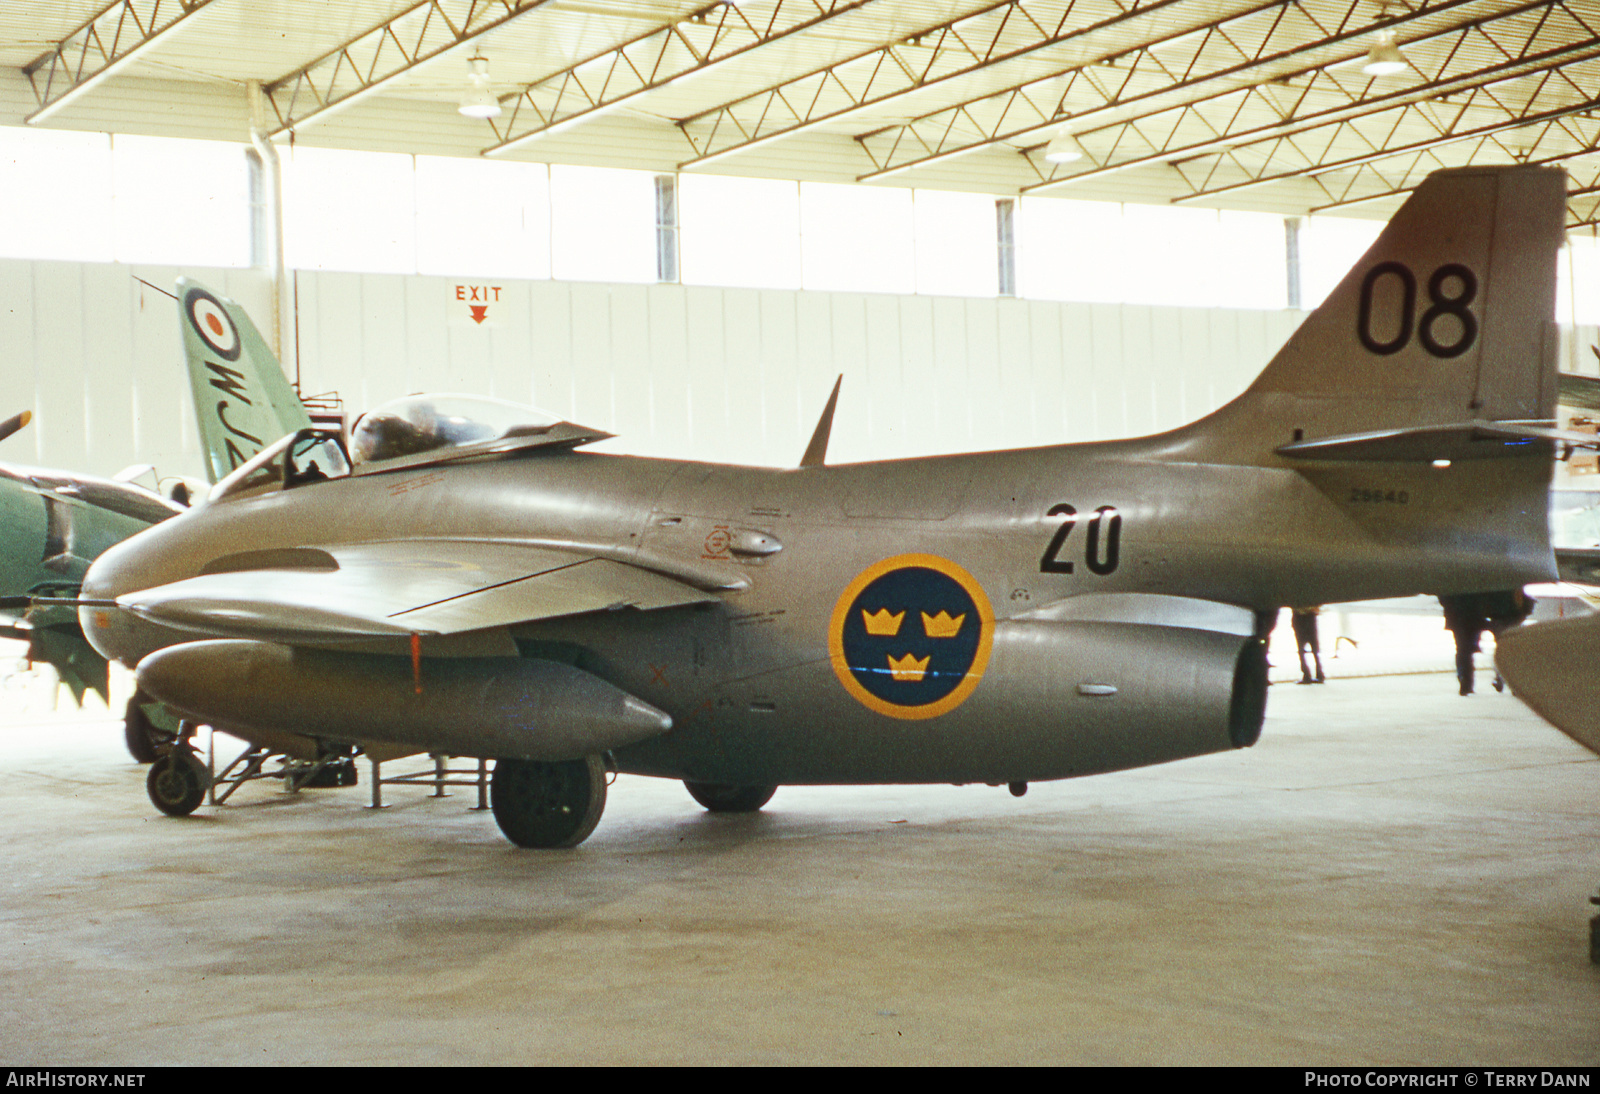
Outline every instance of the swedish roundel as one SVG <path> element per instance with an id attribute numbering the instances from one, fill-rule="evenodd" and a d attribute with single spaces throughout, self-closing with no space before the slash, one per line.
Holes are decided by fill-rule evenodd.
<path id="1" fill-rule="evenodd" d="M 184 311 L 192 327 L 204 343 L 214 352 L 227 361 L 233 361 L 239 358 L 242 349 L 238 330 L 220 301 L 210 293 L 200 288 L 191 288 L 184 296 Z"/>
<path id="2" fill-rule="evenodd" d="M 930 718 L 955 709 L 976 687 L 986 667 L 992 644 L 994 625 L 992 608 L 980 585 L 963 568 L 941 557 L 910 553 L 883 560 L 859 574 L 838 597 L 829 628 L 830 657 L 835 673 L 848 692 L 871 710 L 902 719 Z"/>

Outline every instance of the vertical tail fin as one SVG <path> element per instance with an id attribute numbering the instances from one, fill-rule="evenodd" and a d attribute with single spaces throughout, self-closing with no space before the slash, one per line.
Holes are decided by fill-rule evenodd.
<path id="1" fill-rule="evenodd" d="M 242 306 L 182 277 L 177 283 L 183 340 L 202 445 L 206 453 L 208 478 L 215 483 L 284 434 L 311 425 L 310 419 L 275 357 Z"/>
<path id="2" fill-rule="evenodd" d="M 1556 393 L 1554 304 L 1557 253 L 1562 243 L 1566 191 L 1564 171 L 1537 167 L 1487 167 L 1437 171 L 1417 188 L 1364 256 L 1306 320 L 1243 396 L 1199 424 L 1189 439 L 1217 442 L 1236 456 L 1261 455 L 1283 444 L 1385 430 L 1411 430 L 1480 421 L 1547 419 L 1553 417 Z"/>

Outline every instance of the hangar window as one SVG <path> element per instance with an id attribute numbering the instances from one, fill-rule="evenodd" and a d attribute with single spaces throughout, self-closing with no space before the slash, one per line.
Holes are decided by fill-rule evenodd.
<path id="1" fill-rule="evenodd" d="M 0 253 L 7 256 L 105 262 L 113 258 L 112 176 L 110 139 L 107 134 L 0 127 Z"/>
<path id="2" fill-rule="evenodd" d="M 553 165 L 550 169 L 551 241 L 551 264 L 554 277 L 564 280 L 625 282 L 653 282 L 657 280 L 656 241 L 655 174 L 643 171 Z"/>
<path id="3" fill-rule="evenodd" d="M 681 279 L 685 284 L 784 289 L 798 289 L 801 285 L 799 184 L 789 181 L 688 174 L 679 177 L 679 207 L 681 240 Z"/>
<path id="4" fill-rule="evenodd" d="M 484 161 L 447 157 L 417 156 L 415 162 L 416 208 L 416 264 L 418 273 L 540 279 L 550 277 L 550 201 L 549 170 L 544 164 Z"/>
<path id="5" fill-rule="evenodd" d="M 916 289 L 912 195 L 909 190 L 806 182 L 800 186 L 802 284 L 805 289 L 827 291 L 913 293 Z"/>
<path id="6" fill-rule="evenodd" d="M 246 155 L 239 145 L 220 142 L 115 135 L 112 140 L 115 239 L 114 256 L 116 261 L 242 267 L 250 264 L 249 183 Z"/>
<path id="7" fill-rule="evenodd" d="M 1374 242 L 1384 226 L 1384 222 L 1331 216 L 1313 216 L 1305 219 L 1299 232 L 1300 268 L 1302 294 L 1301 305 L 1306 311 L 1317 307 Z"/>
<path id="8" fill-rule="evenodd" d="M 947 192 L 921 189 L 914 191 L 916 293 L 990 298 L 998 294 L 997 220 L 996 205 L 993 195 Z"/>
<path id="9" fill-rule="evenodd" d="M 1276 309 L 1286 306 L 1285 239 L 1282 218 L 1269 214 L 1103 203 L 1054 198 L 1024 198 L 1018 235 L 1018 274 L 1020 294 L 1031 298 L 1177 306 Z"/>
<path id="10" fill-rule="evenodd" d="M 356 270 L 367 272 L 411 273 L 416 271 L 417 253 L 415 226 L 415 174 L 411 155 L 344 151 L 302 147 L 279 151 L 284 172 L 285 246 L 287 264 L 298 269 Z"/>
<path id="11" fill-rule="evenodd" d="M 1592 235 L 1582 236 L 1570 235 L 1558 266 L 1558 320 L 1575 324 L 1600 324 L 1600 241 Z"/>

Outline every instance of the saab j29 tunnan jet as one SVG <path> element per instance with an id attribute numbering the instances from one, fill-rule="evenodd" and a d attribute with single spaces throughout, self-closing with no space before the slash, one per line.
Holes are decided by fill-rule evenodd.
<path id="1" fill-rule="evenodd" d="M 416 396 L 374 409 L 356 424 L 348 451 L 332 437 L 303 428 L 235 470 L 197 507 L 104 553 L 84 582 L 83 626 L 101 652 L 136 668 L 140 686 L 180 716 L 254 741 L 493 758 L 492 810 L 514 844 L 551 848 L 579 844 L 601 818 L 609 770 L 678 779 L 710 810 L 754 811 L 782 784 L 1029 783 L 1149 765 L 1253 744 L 1263 722 L 1268 677 L 1256 615 L 1288 605 L 1513 588 L 1555 576 L 1545 514 L 1555 444 L 1555 258 L 1562 241 L 1565 177 L 1559 170 L 1514 167 L 1441 171 L 1419 187 L 1363 258 L 1240 397 L 1191 426 L 1139 439 L 849 465 L 826 465 L 827 411 L 800 467 L 782 471 L 584 452 L 606 433 L 505 405 Z M 181 739 L 150 773 L 151 798 L 171 814 L 195 808 L 207 775 Z"/>

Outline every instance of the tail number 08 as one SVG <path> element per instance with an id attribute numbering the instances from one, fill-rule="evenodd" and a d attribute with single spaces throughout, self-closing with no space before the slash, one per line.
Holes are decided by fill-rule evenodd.
<path id="1" fill-rule="evenodd" d="M 1399 352 L 1410 342 L 1413 330 L 1418 283 L 1411 269 L 1398 261 L 1387 261 L 1372 267 L 1361 281 L 1357 327 L 1357 334 L 1363 346 L 1373 354 L 1384 356 Z M 1478 282 L 1474 273 L 1464 265 L 1452 263 L 1437 267 L 1426 284 L 1429 305 L 1414 321 L 1417 339 L 1428 353 L 1437 358 L 1453 358 L 1464 353 L 1476 342 L 1479 324 L 1469 309 L 1478 292 Z M 1372 331 L 1374 297 L 1386 277 L 1397 283 L 1401 298 L 1398 310 L 1398 328 L 1390 339 L 1382 340 Z M 1454 321 L 1440 327 L 1440 321 L 1448 317 Z"/>

